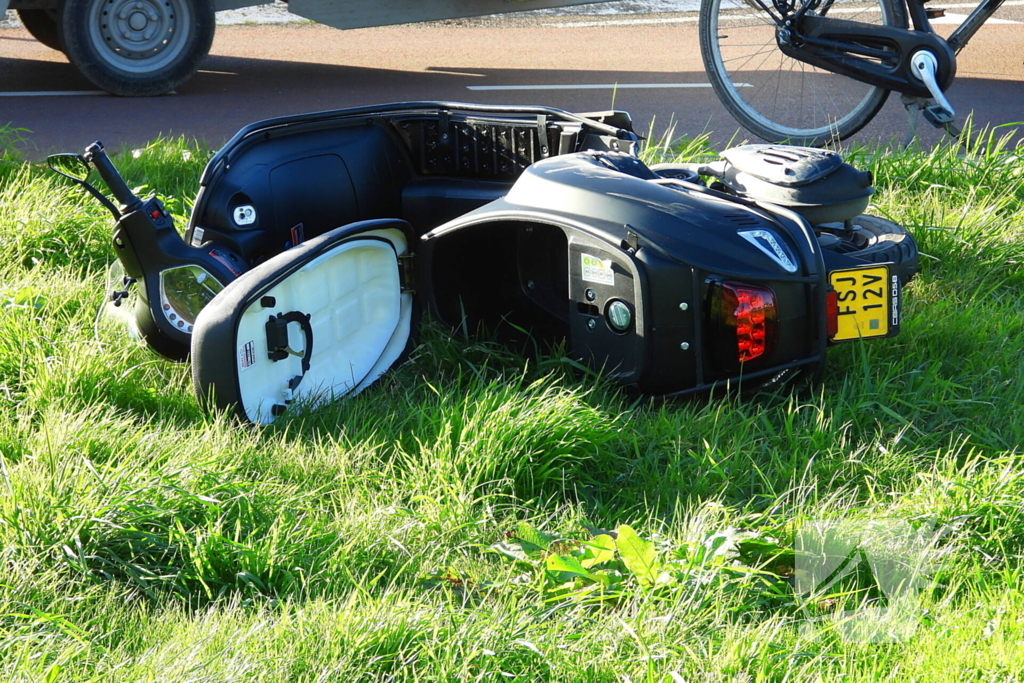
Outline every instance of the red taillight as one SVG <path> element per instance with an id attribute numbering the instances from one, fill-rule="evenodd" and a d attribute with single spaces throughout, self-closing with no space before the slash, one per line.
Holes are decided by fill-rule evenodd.
<path id="1" fill-rule="evenodd" d="M 826 332 L 828 337 L 832 337 L 838 333 L 838 304 L 837 291 L 831 290 L 826 293 L 826 305 L 825 309 L 826 317 Z"/>
<path id="2" fill-rule="evenodd" d="M 739 363 L 745 363 L 771 354 L 775 343 L 778 319 L 774 293 L 769 288 L 731 281 L 712 283 L 710 294 L 711 333 L 710 338 L 713 357 L 722 370 L 732 371 L 738 368 Z"/>
<path id="3" fill-rule="evenodd" d="M 746 362 L 761 356 L 765 353 L 769 339 L 769 327 L 773 333 L 776 316 L 774 296 L 771 291 L 732 283 L 723 283 L 723 288 L 731 290 L 736 298 L 737 304 L 733 314 L 736 322 L 737 357 L 740 362 Z"/>

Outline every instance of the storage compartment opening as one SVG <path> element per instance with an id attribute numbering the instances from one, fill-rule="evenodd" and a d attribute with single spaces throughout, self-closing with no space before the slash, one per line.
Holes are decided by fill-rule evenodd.
<path id="1" fill-rule="evenodd" d="M 464 327 L 470 333 L 494 333 L 504 343 L 517 344 L 532 341 L 547 347 L 561 342 L 568 336 L 570 307 L 568 280 L 568 240 L 562 228 L 550 225 L 511 221 L 469 227 L 438 238 L 433 258 L 434 298 L 437 314 L 444 323 L 454 328 Z"/>

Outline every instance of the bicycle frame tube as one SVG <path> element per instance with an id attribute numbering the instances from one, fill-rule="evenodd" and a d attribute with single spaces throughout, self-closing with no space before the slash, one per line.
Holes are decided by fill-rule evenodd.
<path id="1" fill-rule="evenodd" d="M 933 33 L 865 23 L 806 14 L 795 27 L 793 40 L 789 40 L 784 36 L 779 39 L 779 49 L 788 56 L 811 65 L 873 85 L 914 96 L 926 97 L 930 94 L 925 84 L 913 75 L 910 68 L 910 56 L 921 50 L 930 51 L 939 61 L 939 71 L 936 75 L 940 86 L 944 89 L 948 87 L 955 75 L 955 56 L 944 39 Z"/>
<path id="2" fill-rule="evenodd" d="M 955 54 L 959 53 L 986 20 L 1003 4 L 1004 0 L 983 0 L 951 35 L 947 42 Z"/>
<path id="3" fill-rule="evenodd" d="M 955 61 L 955 55 L 964 48 L 985 22 L 1006 0 L 982 0 L 946 41 L 936 34 L 929 23 L 923 0 L 904 0 L 912 28 L 911 32 L 923 40 L 924 34 L 948 45 L 948 52 L 943 45 L 940 50 L 933 44 L 930 49 L 941 59 L 946 53 Z M 892 74 L 880 80 L 880 74 L 867 63 L 842 62 L 835 60 L 829 65 L 823 61 L 821 53 L 814 58 L 798 54 L 800 50 L 780 41 L 780 49 L 794 58 L 809 62 L 820 68 L 904 93 L 927 96 L 927 92 L 917 86 L 919 81 L 904 74 Z M 812 34 L 801 36 L 809 43 L 816 43 L 822 50 L 839 50 L 878 58 L 878 54 L 871 54 L 872 50 L 850 44 L 842 45 L 838 42 L 815 39 Z M 797 23 L 821 23 L 834 22 L 835 19 L 825 18 L 823 13 L 818 17 L 804 16 L 815 0 L 804 0 L 794 16 L 793 22 L 784 22 L 785 27 L 791 27 Z M 951 69 L 945 72 L 945 78 L 940 78 L 944 90 L 956 70 Z M 770 13 L 778 25 L 778 20 L 761 0 L 752 0 Z M 826 7 L 832 4 L 826 0 L 821 6 Z M 909 35 L 904 34 L 904 41 L 908 42 Z M 902 69 L 896 71 L 906 71 L 904 64 Z M 905 49 L 899 52 L 909 54 Z M 897 83 L 894 78 L 905 83 Z"/>

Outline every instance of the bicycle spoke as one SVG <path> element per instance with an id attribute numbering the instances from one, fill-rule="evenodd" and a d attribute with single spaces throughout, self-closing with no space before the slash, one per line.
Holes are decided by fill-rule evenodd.
<path id="1" fill-rule="evenodd" d="M 725 61 L 734 61 L 738 59 L 744 59 L 747 61 L 741 65 L 741 68 L 747 64 L 753 57 L 764 54 L 773 54 L 777 51 L 777 47 L 771 46 L 757 52 L 739 57 L 734 58 L 731 60 L 722 60 Z"/>
<path id="2" fill-rule="evenodd" d="M 743 0 L 739 3 L 728 0 L 703 0 L 700 25 L 702 48 L 708 72 L 717 93 L 732 113 L 756 133 L 773 139 L 826 140 L 835 134 L 846 135 L 860 127 L 881 106 L 886 94 L 883 90 L 829 72 L 787 56 L 779 50 L 776 40 L 776 27 L 766 0 Z M 891 0 L 828 0 L 810 12 L 878 24 L 885 23 L 892 12 L 888 4 Z M 732 83 L 750 83 L 750 88 L 739 88 Z M 767 4 L 758 12 L 754 12 L 753 5 Z"/>

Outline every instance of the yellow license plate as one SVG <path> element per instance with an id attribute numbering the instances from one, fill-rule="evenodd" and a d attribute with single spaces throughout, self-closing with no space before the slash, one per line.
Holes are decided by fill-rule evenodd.
<path id="1" fill-rule="evenodd" d="M 838 304 L 838 326 L 836 334 L 832 336 L 833 342 L 887 336 L 899 326 L 898 311 L 894 306 L 899 297 L 899 283 L 895 275 L 890 275 L 888 267 L 882 265 L 832 271 L 829 275 L 829 281 L 836 292 Z"/>

